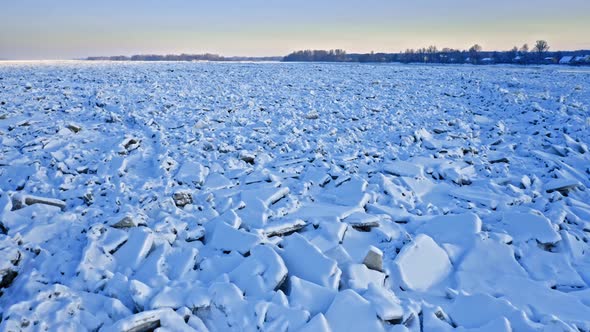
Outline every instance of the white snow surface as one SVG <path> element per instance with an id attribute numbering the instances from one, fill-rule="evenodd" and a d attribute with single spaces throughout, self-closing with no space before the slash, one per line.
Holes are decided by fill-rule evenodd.
<path id="1" fill-rule="evenodd" d="M 230 63 L 122 63 L 73 61 L 0 63 L 0 331 L 72 330 L 111 331 L 462 331 L 590 331 L 590 109 L 590 76 L 584 71 L 559 71 L 555 67 L 375 65 L 364 64 Z"/>

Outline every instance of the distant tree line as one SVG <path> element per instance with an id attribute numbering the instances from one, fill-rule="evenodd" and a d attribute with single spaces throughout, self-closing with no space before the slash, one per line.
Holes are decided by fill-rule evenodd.
<path id="1" fill-rule="evenodd" d="M 207 54 L 189 54 L 171 55 L 173 54 L 165 55 L 155 55 L 151 54 L 145 55 L 119 56 L 98 56 L 88 57 L 87 60 L 101 61 L 279 61 L 283 59 L 283 57 L 226 57 L 215 54 L 205 53 Z"/>
<path id="2" fill-rule="evenodd" d="M 324 51 L 326 50 L 306 50 L 294 52 L 290 54 L 283 58 L 283 61 L 309 61 L 332 62 L 342 62 L 353 61 L 346 53 L 344 50 L 339 49 Z"/>
<path id="3" fill-rule="evenodd" d="M 363 63 L 370 62 L 376 63 L 383 62 L 460 64 L 464 63 L 479 64 L 549 64 L 590 65 L 590 50 L 551 52 L 548 42 L 539 39 L 532 48 L 525 44 L 520 47 L 516 46 L 507 51 L 484 51 L 480 45 L 476 44 L 466 50 L 447 48 L 438 49 L 435 45 L 417 49 L 409 49 L 399 53 L 372 53 L 361 54 L 353 53 L 349 54 L 342 49 L 326 50 L 303 50 L 294 52 L 284 57 L 226 57 L 214 54 L 148 55 L 118 56 L 108 56 L 88 57 L 87 60 L 128 61 L 275 61 L 298 62 L 359 62 Z"/>
<path id="4" fill-rule="evenodd" d="M 282 61 L 302 61 L 345 62 L 377 62 L 424 63 L 440 63 L 444 64 L 461 63 L 484 64 L 555 64 L 559 63 L 573 65 L 590 65 L 590 50 L 550 52 L 548 42 L 539 39 L 531 50 L 527 43 L 520 47 L 515 47 L 507 51 L 484 51 L 480 45 L 476 44 L 466 50 L 447 48 L 439 49 L 435 46 L 416 49 L 409 49 L 400 53 L 382 53 L 348 54 L 342 50 L 307 50 L 294 52 L 284 57 Z"/>

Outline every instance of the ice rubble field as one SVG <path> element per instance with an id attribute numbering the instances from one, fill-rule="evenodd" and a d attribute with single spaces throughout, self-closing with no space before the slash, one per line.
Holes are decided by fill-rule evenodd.
<path id="1" fill-rule="evenodd" d="M 590 150 L 590 72 L 546 68 L 316 64 L 97 63 L 65 62 L 61 63 L 5 63 L 0 65 L 0 330 L 207 331 L 590 331 Z"/>

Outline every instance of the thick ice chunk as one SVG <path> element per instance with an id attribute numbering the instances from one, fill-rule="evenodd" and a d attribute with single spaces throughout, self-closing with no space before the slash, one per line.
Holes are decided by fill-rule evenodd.
<path id="1" fill-rule="evenodd" d="M 292 306 L 304 309 L 308 311 L 313 315 L 326 311 L 336 295 L 338 291 L 334 289 L 325 287 L 319 285 L 294 276 L 290 277 L 290 290 L 289 299 Z"/>
<path id="2" fill-rule="evenodd" d="M 566 194 L 570 191 L 582 185 L 581 184 L 580 182 L 574 179 L 555 179 L 550 181 L 545 184 L 545 189 L 547 193 L 551 193 L 552 192 L 557 191 L 561 193 Z"/>
<path id="3" fill-rule="evenodd" d="M 190 185 L 202 185 L 206 176 L 209 170 L 199 163 L 188 161 L 182 164 L 175 175 L 175 179 L 179 182 L 183 184 Z"/>
<path id="4" fill-rule="evenodd" d="M 449 308 L 448 313 L 455 323 L 466 328 L 476 328 L 487 324 L 496 318 L 501 316 L 511 318 L 515 324 L 519 319 L 521 324 L 527 324 L 524 318 L 519 316 L 519 311 L 507 301 L 503 299 L 498 299 L 486 294 L 465 295 L 461 294 L 456 297 L 453 303 Z"/>
<path id="5" fill-rule="evenodd" d="M 512 212 L 505 212 L 502 221 L 507 232 L 513 237 L 515 241 L 527 241 L 531 239 L 535 239 L 542 243 L 555 243 L 561 240 L 561 238 L 554 228 L 549 219 L 539 214 Z"/>
<path id="6" fill-rule="evenodd" d="M 165 328 L 172 329 L 175 331 L 194 331 L 192 328 L 185 324 L 184 319 L 175 312 L 169 308 L 156 309 L 158 310 L 145 311 L 122 319 L 110 326 L 101 327 L 101 332 L 115 331 L 128 332 L 137 332 L 154 330 L 158 328 Z"/>
<path id="7" fill-rule="evenodd" d="M 449 215 L 436 216 L 425 221 L 415 232 L 419 234 L 422 233 L 428 235 L 434 239 L 439 243 L 448 243 L 461 244 L 465 245 L 471 241 L 474 235 L 480 232 L 482 227 L 482 221 L 477 215 L 470 213 L 465 214 Z"/>
<path id="8" fill-rule="evenodd" d="M 410 243 L 404 247 L 396 258 L 394 263 L 397 268 L 402 285 L 406 288 L 418 291 L 427 291 L 432 287 L 444 280 L 452 272 L 452 265 L 445 251 L 427 235 L 420 234 Z"/>
<path id="9" fill-rule="evenodd" d="M 58 199 L 53 198 L 49 198 L 37 196 L 20 194 L 21 193 L 12 195 L 12 210 L 16 210 L 24 208 L 24 207 L 36 204 L 41 204 L 53 206 L 57 207 L 64 210 L 66 206 L 66 202 Z"/>
<path id="10" fill-rule="evenodd" d="M 399 160 L 395 160 L 384 165 L 383 170 L 388 173 L 398 176 L 409 177 L 419 177 L 423 175 L 423 167 L 419 164 L 406 161 Z"/>
<path id="11" fill-rule="evenodd" d="M 325 315 L 332 330 L 335 331 L 385 331 L 383 324 L 379 319 L 375 310 L 370 303 L 355 292 L 351 290 L 344 290 L 336 296 Z"/>
<path id="12" fill-rule="evenodd" d="M 332 330 L 329 325 L 328 321 L 326 319 L 323 314 L 320 313 L 315 316 L 304 326 L 298 331 L 301 332 L 332 332 Z"/>
<path id="13" fill-rule="evenodd" d="M 366 256 L 365 257 L 363 261 L 363 264 L 368 267 L 367 268 L 378 271 L 383 272 L 383 253 L 380 249 L 373 246 L 370 246 Z"/>
<path id="14" fill-rule="evenodd" d="M 374 284 L 380 286 L 384 284 L 386 275 L 378 271 L 368 269 L 365 265 L 361 264 L 350 264 L 344 268 L 343 279 L 348 287 L 354 290 L 366 290 L 370 284 Z"/>
<path id="15" fill-rule="evenodd" d="M 385 287 L 373 284 L 369 284 L 368 288 L 362 295 L 365 299 L 369 301 L 375 310 L 379 318 L 384 321 L 399 320 L 403 318 L 404 312 L 399 300 L 394 293 Z"/>
<path id="16" fill-rule="evenodd" d="M 378 227 L 380 218 L 378 216 L 369 214 L 362 212 L 355 212 L 350 215 L 346 217 L 343 221 L 354 227 L 363 228 Z"/>
<path id="17" fill-rule="evenodd" d="M 341 272 L 334 260 L 328 258 L 321 253 L 318 248 L 313 245 L 300 235 L 296 233 L 286 238 L 285 238 L 282 244 L 283 248 L 281 255 L 288 269 L 290 274 L 312 282 L 325 287 L 337 289 L 340 280 Z"/>
<path id="18" fill-rule="evenodd" d="M 140 264 L 147 255 L 151 249 L 154 241 L 154 236 L 152 232 L 146 228 L 132 228 L 129 232 L 129 236 L 128 240 L 120 249 L 115 252 L 114 256 L 117 260 L 118 268 L 121 270 L 129 269 L 134 270 L 138 268 Z"/>
<path id="19" fill-rule="evenodd" d="M 236 251 L 242 254 L 244 254 L 257 244 L 261 242 L 261 239 L 259 235 L 234 228 L 224 222 L 219 222 L 215 228 L 211 240 L 206 243 L 214 248 L 225 251 Z"/>
<path id="20" fill-rule="evenodd" d="M 364 180 L 355 176 L 354 178 L 329 188 L 322 192 L 320 196 L 323 201 L 343 206 L 357 207 L 361 207 L 365 206 L 369 199 L 369 196 L 365 193 L 368 183 Z"/>
<path id="21" fill-rule="evenodd" d="M 271 291 L 278 289 L 285 280 L 287 276 L 287 269 L 281 257 L 268 245 L 258 245 L 251 250 L 251 254 L 236 268 L 229 274 L 231 280 L 244 291 L 247 296 L 262 296 Z"/>
<path id="22" fill-rule="evenodd" d="M 307 224 L 306 222 L 300 219 L 290 219 L 292 220 L 286 219 L 288 220 L 283 220 L 267 224 L 264 228 L 264 232 L 267 237 L 280 236 L 297 231 L 305 227 Z"/>

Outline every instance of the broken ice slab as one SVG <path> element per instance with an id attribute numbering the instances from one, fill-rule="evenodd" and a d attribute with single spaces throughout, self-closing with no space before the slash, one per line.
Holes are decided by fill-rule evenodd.
<path id="1" fill-rule="evenodd" d="M 115 252 L 114 256 L 117 260 L 119 268 L 124 271 L 127 269 L 135 270 L 151 250 L 154 240 L 154 236 L 151 230 L 141 227 L 139 228 L 131 228 L 129 232 L 129 237 L 127 241 L 120 249 Z"/>
<path id="2" fill-rule="evenodd" d="M 238 210 L 237 213 L 238 217 L 243 221 L 243 228 L 248 230 L 255 229 L 262 229 L 266 225 L 270 212 L 267 205 L 259 199 L 255 198 L 250 198 L 246 204 L 245 202 L 245 207 Z"/>
<path id="3" fill-rule="evenodd" d="M 128 213 L 121 216 L 117 216 L 112 218 L 110 222 L 108 223 L 111 227 L 116 228 L 126 228 L 137 227 L 141 225 L 146 225 L 145 216 L 141 215 L 136 215 Z"/>
<path id="4" fill-rule="evenodd" d="M 411 177 L 419 177 L 423 175 L 423 167 L 417 163 L 414 163 L 406 161 L 398 160 L 386 163 L 383 167 L 384 172 L 394 175 L 398 176 Z"/>
<path id="5" fill-rule="evenodd" d="M 131 311 L 119 300 L 99 294 L 91 293 L 86 291 L 73 289 L 58 283 L 54 283 L 44 288 L 38 289 L 27 297 L 23 297 L 23 292 L 18 293 L 21 300 L 15 303 L 10 301 L 8 306 L 2 306 L 3 312 L 3 319 L 0 329 L 13 331 L 22 331 L 29 321 L 31 329 L 61 331 L 71 330 L 76 331 L 84 331 L 89 330 L 98 331 L 101 326 L 113 324 L 112 322 L 132 315 Z M 35 319 L 40 319 L 37 324 L 32 323 Z M 67 319 L 60 319 L 67 316 Z"/>
<path id="6" fill-rule="evenodd" d="M 547 193 L 551 193 L 557 191 L 563 194 L 566 194 L 570 191 L 582 185 L 580 182 L 574 179 L 555 179 L 546 183 L 544 188 Z"/>
<path id="7" fill-rule="evenodd" d="M 373 246 L 370 246 L 366 255 L 363 261 L 363 264 L 368 267 L 367 268 L 381 272 L 383 272 L 383 253 L 380 249 Z"/>
<path id="8" fill-rule="evenodd" d="M 190 248 L 173 248 L 167 253 L 166 258 L 166 263 L 168 270 L 168 276 L 170 280 L 183 280 L 186 274 L 194 268 L 198 255 L 198 250 L 194 248 Z"/>
<path id="9" fill-rule="evenodd" d="M 401 251 L 395 259 L 394 263 L 399 274 L 401 283 L 404 288 L 419 291 L 427 291 L 432 287 L 444 280 L 452 271 L 452 266 L 447 254 L 433 239 L 428 236 L 420 233 L 412 242 L 403 247 Z"/>
<path id="10" fill-rule="evenodd" d="M 368 289 L 361 296 L 368 300 L 376 311 L 377 315 L 381 320 L 386 321 L 400 320 L 403 318 L 404 312 L 399 300 L 395 294 L 392 291 L 385 287 L 373 284 L 369 284 Z"/>
<path id="11" fill-rule="evenodd" d="M 379 222 L 380 218 L 375 215 L 371 215 L 364 212 L 355 212 L 341 220 L 346 223 L 347 223 L 353 227 L 361 229 L 366 229 L 374 227 L 379 227 Z"/>
<path id="12" fill-rule="evenodd" d="M 301 164 L 305 164 L 310 162 L 310 158 L 296 158 L 288 157 L 286 158 L 282 158 L 281 160 L 274 163 L 274 167 L 278 168 L 287 166 Z"/>
<path id="13" fill-rule="evenodd" d="M 257 306 L 257 316 L 262 317 L 264 322 L 260 329 L 262 331 L 300 331 L 300 328 L 308 322 L 310 318 L 310 314 L 306 311 L 298 309 L 290 308 L 281 304 L 273 303 L 268 303 L 262 306 Z"/>
<path id="14" fill-rule="evenodd" d="M 297 231 L 305 227 L 307 224 L 306 222 L 300 219 L 294 219 L 292 220 L 285 220 L 268 223 L 264 228 L 264 232 L 267 237 L 288 235 L 289 234 Z"/>
<path id="15" fill-rule="evenodd" d="M 547 251 L 547 247 L 539 246 L 538 243 L 532 241 L 522 246 L 523 250 L 519 253 L 521 257 L 519 262 L 528 272 L 532 279 L 542 281 L 552 285 L 557 289 L 561 291 L 571 291 L 577 289 L 581 290 L 586 288 L 586 284 L 578 271 L 579 267 L 572 264 L 571 260 L 568 253 Z M 569 242 L 567 238 L 565 242 Z M 564 245 L 566 247 L 569 243 Z"/>
<path id="16" fill-rule="evenodd" d="M 94 240 L 98 247 L 103 249 L 104 253 L 108 253 L 112 254 L 116 252 L 128 239 L 128 233 L 122 229 L 118 229 L 110 227 L 106 227 L 102 225 L 98 225 L 93 227 L 90 231 L 93 234 L 88 237 Z M 93 239 L 95 236 L 99 236 L 97 239 Z M 90 249 L 90 243 L 89 246 Z"/>
<path id="17" fill-rule="evenodd" d="M 12 195 L 12 210 L 18 210 L 31 205 L 37 204 L 41 204 L 53 206 L 60 208 L 62 211 L 65 210 L 66 202 L 62 201 L 63 200 L 42 197 L 23 194 L 17 194 Z"/>
<path id="18" fill-rule="evenodd" d="M 338 293 L 325 315 L 333 331 L 371 331 L 376 332 L 381 331 L 385 331 L 383 324 L 378 317 L 376 312 L 372 305 L 365 299 L 352 290 L 348 289 Z"/>
<path id="19" fill-rule="evenodd" d="M 225 223 L 236 229 L 239 228 L 242 223 L 241 218 L 232 210 L 228 210 L 220 215 L 204 223 L 203 226 L 205 230 L 205 240 L 208 241 L 212 238 L 213 233 L 218 224 Z"/>
<path id="20" fill-rule="evenodd" d="M 493 297 L 487 294 L 478 293 L 472 295 L 458 294 L 454 301 L 448 308 L 448 313 L 458 325 L 468 329 L 481 327 L 492 321 L 496 318 L 502 316 L 506 317 L 517 327 L 534 330 L 534 327 L 526 315 L 525 315 L 508 301 L 506 299 Z M 481 309 L 486 307 L 486 311 Z"/>
<path id="21" fill-rule="evenodd" d="M 265 245 L 258 245 L 251 250 L 251 255 L 244 259 L 239 266 L 229 273 L 230 279 L 248 296 L 260 297 L 264 296 L 268 293 L 278 289 L 287 278 L 287 269 L 282 259 L 271 246 Z"/>
<path id="22" fill-rule="evenodd" d="M 386 275 L 378 271 L 367 268 L 365 264 L 349 264 L 343 268 L 342 284 L 346 285 L 348 288 L 359 291 L 366 290 L 370 284 L 374 284 L 379 286 L 383 286 L 385 282 Z"/>
<path id="23" fill-rule="evenodd" d="M 202 185 L 207 175 L 209 170 L 201 164 L 191 161 L 187 161 L 182 164 L 173 178 L 179 183 L 189 185 Z"/>
<path id="24" fill-rule="evenodd" d="M 260 235 L 242 230 L 236 229 L 224 222 L 219 222 L 215 227 L 210 241 L 207 241 L 207 245 L 209 245 L 216 249 L 224 251 L 236 251 L 241 254 L 245 254 L 262 240 Z"/>
<path id="25" fill-rule="evenodd" d="M 588 145 L 578 140 L 574 140 L 573 138 L 566 134 L 564 134 L 565 142 L 568 147 L 575 151 L 576 151 L 581 154 L 588 153 L 589 151 Z"/>
<path id="26" fill-rule="evenodd" d="M 283 250 L 279 253 L 283 259 L 289 271 L 289 274 L 332 289 L 337 289 L 340 281 L 341 271 L 335 261 L 322 254 L 319 249 L 309 242 L 303 237 L 296 232 L 283 240 L 282 244 Z M 306 259 L 301 259 L 303 257 Z"/>
<path id="27" fill-rule="evenodd" d="M 313 315 L 326 311 L 332 302 L 338 291 L 334 289 L 322 286 L 317 284 L 295 276 L 291 276 L 289 280 L 290 292 L 289 296 L 291 305 L 296 308 L 304 309 L 308 311 Z"/>
<path id="28" fill-rule="evenodd" d="M 365 192 L 368 184 L 365 180 L 357 177 L 348 179 L 344 177 L 343 182 L 338 182 L 333 186 L 323 191 L 318 195 L 318 199 L 326 202 L 344 206 L 364 207 L 370 199 L 370 196 Z"/>
<path id="29" fill-rule="evenodd" d="M 515 241 L 527 241 L 531 239 L 536 239 L 539 243 L 550 244 L 554 244 L 561 240 L 560 236 L 556 231 L 550 220 L 548 219 L 539 212 L 534 213 L 504 212 L 502 220 L 503 227 Z"/>
<path id="30" fill-rule="evenodd" d="M 510 200 L 505 196 L 501 195 L 494 192 L 489 189 L 486 190 L 480 187 L 468 188 L 470 187 L 458 187 L 456 188 L 452 188 L 448 194 L 456 198 L 464 200 L 470 202 L 477 203 L 491 208 L 492 209 L 496 209 L 500 206 L 507 204 Z"/>
<path id="31" fill-rule="evenodd" d="M 321 187 L 323 187 L 332 180 L 331 176 L 328 174 L 328 170 L 322 168 L 316 167 L 308 167 L 303 174 L 302 181 Z"/>
<path id="32" fill-rule="evenodd" d="M 77 133 L 82 130 L 82 127 L 80 125 L 73 123 L 68 123 L 65 127 L 74 133 Z"/>
<path id="33" fill-rule="evenodd" d="M 308 222 L 313 223 L 315 229 L 314 234 L 308 237 L 309 241 L 324 253 L 337 246 L 341 243 L 348 227 L 348 224 L 340 222 L 338 218 L 333 217 L 331 218 L 310 218 Z"/>
<path id="34" fill-rule="evenodd" d="M 287 187 L 276 187 L 273 185 L 251 185 L 246 186 L 245 190 L 240 193 L 240 197 L 245 206 L 244 208 L 237 211 L 238 214 L 244 222 L 244 227 L 248 229 L 260 229 L 264 227 L 270 214 L 268 207 L 277 202 L 288 195 L 291 190 Z"/>
<path id="35" fill-rule="evenodd" d="M 457 279 L 459 289 L 463 289 L 468 292 L 476 292 L 494 289 L 497 285 L 498 280 L 500 276 L 507 276 L 521 278 L 529 277 L 527 273 L 516 259 L 513 245 L 508 245 L 496 240 L 478 239 L 472 246 L 470 250 L 466 252 L 455 273 Z"/>
<path id="36" fill-rule="evenodd" d="M 141 332 L 152 331 L 168 325 L 178 331 L 191 330 L 184 322 L 181 317 L 170 308 L 164 308 L 155 310 L 141 312 L 124 318 L 118 321 L 114 324 L 110 326 L 104 326 L 99 330 L 103 332 L 117 331 L 122 332 Z M 163 320 L 171 321 L 176 323 L 180 323 L 183 325 L 169 324 L 164 324 Z M 184 325 L 185 329 L 181 329 Z"/>
<path id="37" fill-rule="evenodd" d="M 252 172 L 247 174 L 242 180 L 243 184 L 248 185 L 257 183 L 268 182 L 272 182 L 271 176 L 269 171 L 266 169 L 262 169 L 264 170 L 256 170 Z M 242 174 L 245 171 L 241 171 Z"/>
<path id="38" fill-rule="evenodd" d="M 221 174 L 217 172 L 214 172 L 209 174 L 209 175 L 206 179 L 204 185 L 205 188 L 208 188 L 208 190 L 218 190 L 228 188 L 233 186 L 233 184 L 228 178 Z"/>
<path id="39" fill-rule="evenodd" d="M 336 217 L 342 219 L 347 217 L 356 212 L 362 212 L 365 210 L 361 207 L 357 206 L 344 206 L 325 203 L 313 203 L 309 204 L 304 204 L 298 211 L 294 212 L 291 216 L 303 219 L 316 218 L 321 218 Z"/>
<path id="40" fill-rule="evenodd" d="M 152 298 L 149 303 L 148 308 L 155 309 L 166 308 L 170 308 L 177 309 L 182 307 L 185 302 L 186 293 L 185 293 L 184 289 L 180 289 L 175 287 L 170 287 L 166 286 L 154 296 Z"/>
<path id="41" fill-rule="evenodd" d="M 482 228 L 482 221 L 476 214 L 470 213 L 466 213 L 462 214 L 452 214 L 419 218 L 417 221 L 421 220 L 423 222 L 416 230 L 416 234 L 425 234 L 431 237 L 439 243 L 452 243 L 465 245 L 473 240 L 474 235 L 480 232 Z"/>
<path id="42" fill-rule="evenodd" d="M 322 313 L 320 313 L 315 316 L 304 326 L 298 331 L 301 332 L 332 332 L 332 329 L 330 327 L 328 322 Z"/>
<path id="43" fill-rule="evenodd" d="M 249 188 L 252 186 L 245 186 L 244 190 L 242 191 L 240 196 L 242 200 L 246 203 L 246 207 L 248 207 L 248 203 L 254 200 L 260 200 L 265 206 L 269 206 L 275 203 L 280 200 L 286 196 L 290 193 L 290 189 L 287 187 L 277 187 L 273 186 L 255 187 L 252 189 Z"/>

